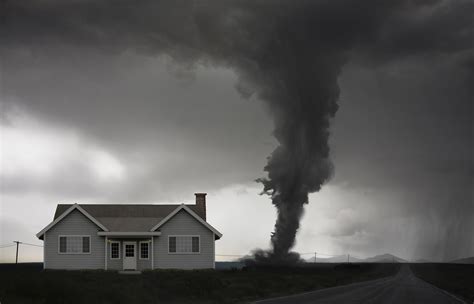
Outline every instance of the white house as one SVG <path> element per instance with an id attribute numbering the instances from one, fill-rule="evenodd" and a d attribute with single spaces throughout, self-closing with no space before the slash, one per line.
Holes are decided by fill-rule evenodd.
<path id="1" fill-rule="evenodd" d="M 178 205 L 88 204 L 58 205 L 52 222 L 37 234 L 38 238 L 44 241 L 44 269 L 93 269 L 116 270 L 139 270 L 164 268 L 187 269 L 202 269 L 215 267 L 215 241 L 221 238 L 222 234 L 206 222 L 206 193 L 196 193 L 196 205 Z"/>

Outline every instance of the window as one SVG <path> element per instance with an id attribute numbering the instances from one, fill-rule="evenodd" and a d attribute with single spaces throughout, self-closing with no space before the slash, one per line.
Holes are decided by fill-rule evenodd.
<path id="1" fill-rule="evenodd" d="M 198 236 L 169 236 L 168 241 L 169 239 L 169 253 L 186 253 L 184 254 L 200 253 L 200 237 Z"/>
<path id="2" fill-rule="evenodd" d="M 110 258 L 113 259 L 120 259 L 120 242 L 116 241 L 115 242 L 111 242 L 110 247 Z"/>
<path id="3" fill-rule="evenodd" d="M 59 236 L 59 253 L 66 254 L 86 254 L 90 253 L 90 236 Z"/>
<path id="4" fill-rule="evenodd" d="M 125 257 L 134 257 L 135 255 L 135 245 L 133 244 L 126 244 L 125 247 Z"/>
<path id="5" fill-rule="evenodd" d="M 149 259 L 149 242 L 147 241 L 145 242 L 140 242 L 140 259 Z"/>

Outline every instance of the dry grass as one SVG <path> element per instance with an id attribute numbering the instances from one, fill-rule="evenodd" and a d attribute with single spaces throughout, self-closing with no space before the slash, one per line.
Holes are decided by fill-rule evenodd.
<path id="1" fill-rule="evenodd" d="M 348 265 L 308 264 L 308 267 L 288 268 L 275 268 L 217 271 L 213 270 L 185 271 L 162 270 L 148 271 L 138 275 L 122 275 L 109 271 L 41 271 L 41 265 L 21 265 L 17 267 L 0 264 L 0 303 L 171 303 L 240 303 L 262 298 L 296 293 L 392 275 L 398 271 L 399 264 L 352 264 Z"/>
<path id="2" fill-rule="evenodd" d="M 474 302 L 474 265 L 470 264 L 445 264 L 428 263 L 424 264 L 413 264 L 410 266 L 415 275 L 424 280 L 440 288 L 448 291 L 455 295 L 462 297 L 470 303 Z"/>

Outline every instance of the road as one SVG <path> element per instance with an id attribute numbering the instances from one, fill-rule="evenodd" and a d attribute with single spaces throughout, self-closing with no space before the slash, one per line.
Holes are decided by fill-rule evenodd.
<path id="1" fill-rule="evenodd" d="M 254 302 L 260 304 L 294 304 L 298 303 L 307 304 L 312 303 L 337 304 L 341 303 L 348 304 L 380 304 L 421 304 L 425 303 L 434 304 L 459 304 L 465 302 L 442 290 L 429 284 L 418 278 L 413 274 L 408 265 L 403 265 L 397 275 L 390 277 L 367 282 L 356 283 L 354 284 L 324 289 L 306 293 L 290 296 L 270 299 Z"/>

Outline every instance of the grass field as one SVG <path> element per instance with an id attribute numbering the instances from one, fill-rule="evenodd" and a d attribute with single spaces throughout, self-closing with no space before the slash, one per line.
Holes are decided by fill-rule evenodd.
<path id="1" fill-rule="evenodd" d="M 413 264 L 410 266 L 415 275 L 424 280 L 440 288 L 448 291 L 466 300 L 470 303 L 474 302 L 474 264 L 434 264 L 428 263 L 426 264 Z"/>
<path id="2" fill-rule="evenodd" d="M 374 279 L 395 274 L 399 268 L 399 264 L 310 264 L 306 267 L 290 268 L 274 268 L 218 271 L 213 270 L 191 271 L 158 270 L 144 272 L 139 275 L 123 275 L 109 271 L 41 271 L 41 264 L 21 264 L 17 266 L 3 263 L 0 267 L 0 303 L 8 303 L 146 303 L 243 303 L 257 299 L 302 292 L 360 281 Z"/>

